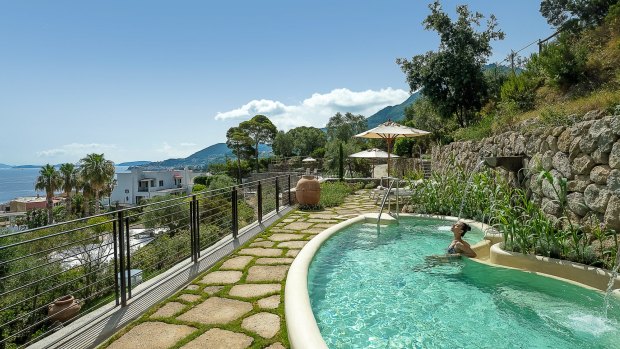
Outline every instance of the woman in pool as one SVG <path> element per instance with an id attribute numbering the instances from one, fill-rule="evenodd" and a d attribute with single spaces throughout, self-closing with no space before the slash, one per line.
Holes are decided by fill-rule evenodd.
<path id="1" fill-rule="evenodd" d="M 454 235 L 454 239 L 449 246 L 447 250 L 448 254 L 458 254 L 466 256 L 472 258 L 476 257 L 476 253 L 472 250 L 470 244 L 462 239 L 466 232 L 471 230 L 471 227 L 467 224 L 463 222 L 456 222 L 451 229 Z"/>

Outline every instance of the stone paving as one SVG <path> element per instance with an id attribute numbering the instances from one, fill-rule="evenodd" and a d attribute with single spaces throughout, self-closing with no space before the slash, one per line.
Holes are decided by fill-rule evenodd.
<path id="1" fill-rule="evenodd" d="M 288 348 L 288 341 L 284 316 L 283 294 L 285 281 L 289 266 L 304 245 L 323 230 L 361 213 L 377 212 L 378 208 L 368 197 L 368 191 L 361 191 L 347 197 L 343 205 L 319 211 L 293 211 L 278 222 L 226 258 L 174 296 L 163 302 L 115 336 L 108 344 L 110 348 L 265 348 L 271 349 Z"/>

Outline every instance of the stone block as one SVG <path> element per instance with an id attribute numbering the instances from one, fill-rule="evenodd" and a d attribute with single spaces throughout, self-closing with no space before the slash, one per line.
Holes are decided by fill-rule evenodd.
<path id="1" fill-rule="evenodd" d="M 570 151 L 571 143 L 573 140 L 570 130 L 565 130 L 559 135 L 557 145 L 559 151 L 567 153 Z"/>
<path id="2" fill-rule="evenodd" d="M 280 292 L 281 288 L 281 284 L 244 284 L 233 286 L 229 292 L 229 295 L 237 297 L 250 298 L 259 297 L 271 294 Z"/>
<path id="3" fill-rule="evenodd" d="M 610 126 L 610 129 L 618 136 L 620 136 L 620 115 L 613 115 L 615 116 L 610 116 L 609 122 Z"/>
<path id="4" fill-rule="evenodd" d="M 581 155 L 573 160 L 572 165 L 572 169 L 574 174 L 589 174 L 590 170 L 595 166 L 595 162 L 594 161 L 590 156 L 586 155 Z"/>
<path id="5" fill-rule="evenodd" d="M 553 168 L 553 157 L 554 153 L 550 150 L 547 150 L 543 155 L 541 159 L 541 164 L 544 170 L 549 171 Z"/>
<path id="6" fill-rule="evenodd" d="M 613 145 L 613 146 L 609 156 L 609 166 L 612 168 L 616 169 L 620 169 L 620 140 Z"/>
<path id="7" fill-rule="evenodd" d="M 240 318 L 252 310 L 253 308 L 251 303 L 231 299 L 216 297 L 211 297 L 196 306 L 180 316 L 176 318 L 181 321 L 196 322 L 206 324 L 227 324 Z"/>
<path id="8" fill-rule="evenodd" d="M 256 333 L 264 338 L 272 338 L 280 329 L 280 320 L 279 316 L 271 313 L 263 312 L 264 313 L 259 313 L 246 318 L 242 321 L 241 327 L 249 331 Z"/>
<path id="9" fill-rule="evenodd" d="M 583 193 L 588 185 L 592 184 L 588 175 L 577 175 L 574 179 L 567 182 L 567 191 L 570 192 L 578 192 Z"/>
<path id="10" fill-rule="evenodd" d="M 160 308 L 152 315 L 151 314 L 150 318 L 156 318 L 169 317 L 182 310 L 185 306 L 184 304 L 177 302 L 168 302 Z"/>
<path id="11" fill-rule="evenodd" d="M 572 178 L 572 174 L 570 162 L 566 153 L 561 152 L 557 152 L 553 157 L 552 162 L 553 167 L 558 171 L 559 171 L 562 176 L 568 179 Z"/>
<path id="12" fill-rule="evenodd" d="M 607 184 L 607 179 L 611 170 L 609 166 L 605 165 L 598 165 L 600 166 L 596 166 L 591 170 L 590 175 L 590 180 L 596 184 L 605 185 Z"/>
<path id="13" fill-rule="evenodd" d="M 587 186 L 584 192 L 584 200 L 587 206 L 593 211 L 601 213 L 605 213 L 609 199 L 611 195 L 610 191 L 608 190 L 606 186 L 602 186 L 597 184 L 591 184 Z"/>
<path id="14" fill-rule="evenodd" d="M 201 349 L 205 348 L 214 349 L 244 349 L 249 347 L 253 343 L 253 338 L 244 334 L 216 328 L 212 328 L 195 339 L 185 345 L 180 349 Z"/>
<path id="15" fill-rule="evenodd" d="M 584 199 L 584 195 L 579 192 L 574 192 L 567 195 L 567 203 L 570 210 L 580 216 L 585 216 L 590 210 L 586 205 Z"/>
<path id="16" fill-rule="evenodd" d="M 599 148 L 592 153 L 591 156 L 593 160 L 596 164 L 608 164 L 609 160 L 609 152 L 605 152 L 603 151 Z"/>
<path id="17" fill-rule="evenodd" d="M 275 281 L 279 282 L 283 280 L 286 276 L 288 269 L 288 265 L 257 265 L 250 267 L 246 281 L 250 282 L 262 282 Z"/>
<path id="18" fill-rule="evenodd" d="M 608 189 L 613 193 L 611 194 L 620 194 L 620 170 L 616 169 L 614 169 L 609 172 L 609 175 L 607 179 L 607 185 Z"/>
<path id="19" fill-rule="evenodd" d="M 616 232 L 620 232 L 620 195 L 612 195 L 609 200 L 605 213 L 604 222 L 608 228 L 614 229 Z"/>
<path id="20" fill-rule="evenodd" d="M 220 268 L 222 270 L 243 270 L 250 262 L 253 258 L 254 257 L 248 256 L 239 256 L 230 259 L 224 262 Z"/>
<path id="21" fill-rule="evenodd" d="M 242 271 L 214 271 L 204 276 L 200 282 L 206 284 L 232 284 L 238 282 L 242 276 Z"/>
<path id="22" fill-rule="evenodd" d="M 159 322 L 145 322 L 134 327 L 117 340 L 113 342 L 108 348 L 115 349 L 138 348 L 161 349 L 166 349 L 171 347 L 179 341 L 195 331 L 196 329 L 192 327 L 184 325 L 176 325 Z"/>

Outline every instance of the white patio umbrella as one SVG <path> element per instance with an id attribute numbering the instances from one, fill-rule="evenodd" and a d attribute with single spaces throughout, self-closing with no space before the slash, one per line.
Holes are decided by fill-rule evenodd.
<path id="1" fill-rule="evenodd" d="M 389 154 L 385 151 L 375 148 L 374 148 L 366 150 L 356 153 L 352 154 L 348 157 L 357 158 L 379 159 L 387 159 L 391 157 L 400 157 L 397 155 L 393 154 Z M 374 178 L 374 163 L 373 161 L 372 171 L 372 175 Z"/>
<path id="2" fill-rule="evenodd" d="M 372 129 L 366 131 L 354 136 L 354 137 L 367 138 L 376 138 L 386 139 L 388 147 L 388 167 L 387 172 L 389 177 L 390 173 L 390 152 L 393 141 L 398 138 L 408 138 L 429 135 L 430 132 L 408 127 L 388 120 L 388 121 Z"/>
<path id="3" fill-rule="evenodd" d="M 308 157 L 304 159 L 301 161 L 307 163 L 312 162 L 316 162 L 316 159 L 315 159 L 311 157 Z"/>

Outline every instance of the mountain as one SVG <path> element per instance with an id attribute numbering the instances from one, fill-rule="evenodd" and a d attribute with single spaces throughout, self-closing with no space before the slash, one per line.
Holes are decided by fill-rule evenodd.
<path id="1" fill-rule="evenodd" d="M 405 101 L 398 105 L 385 107 L 376 113 L 367 118 L 368 128 L 370 129 L 375 127 L 385 122 L 389 119 L 393 121 L 400 121 L 404 119 L 404 112 L 407 107 L 415 102 L 420 96 L 420 92 L 419 91 L 409 96 Z"/>
<path id="2" fill-rule="evenodd" d="M 145 165 L 151 163 L 151 161 L 133 161 L 129 162 L 125 162 L 117 164 L 114 165 L 117 166 L 126 166 L 130 167 L 135 166 L 140 166 Z"/>
<path id="3" fill-rule="evenodd" d="M 216 143 L 193 154 L 185 158 L 169 159 L 158 162 L 152 162 L 145 165 L 143 167 L 153 168 L 162 167 L 171 167 L 194 166 L 203 166 L 212 163 L 225 161 L 226 157 L 234 158 L 234 156 L 231 150 L 227 147 L 225 143 Z M 260 144 L 259 147 L 259 156 L 268 154 L 272 152 L 271 146 Z"/>
<path id="4" fill-rule="evenodd" d="M 0 163 L 0 168 L 12 168 L 13 166 L 8 165 Z"/>
<path id="5" fill-rule="evenodd" d="M 13 166 L 13 168 L 20 169 L 34 169 L 44 167 L 41 165 L 20 165 L 18 166 Z"/>

